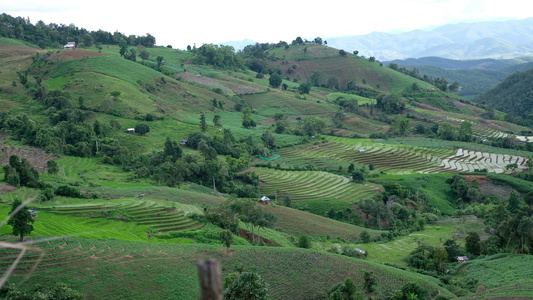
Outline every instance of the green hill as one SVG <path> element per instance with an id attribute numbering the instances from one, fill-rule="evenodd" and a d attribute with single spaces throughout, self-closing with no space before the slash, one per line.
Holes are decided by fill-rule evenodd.
<path id="1" fill-rule="evenodd" d="M 533 69 L 522 72 L 516 72 L 509 76 L 501 83 L 492 89 L 481 95 L 476 98 L 475 101 L 483 103 L 510 114 L 509 120 L 513 120 L 513 116 L 519 119 L 515 121 L 520 121 L 524 124 L 532 124 L 529 120 L 529 116 L 531 112 L 532 88 L 530 83 L 533 77 Z"/>

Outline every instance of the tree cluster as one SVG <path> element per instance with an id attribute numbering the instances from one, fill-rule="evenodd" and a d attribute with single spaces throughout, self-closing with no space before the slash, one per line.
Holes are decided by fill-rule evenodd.
<path id="1" fill-rule="evenodd" d="M 423 230 L 425 225 L 434 219 L 429 213 L 420 214 L 419 211 L 425 211 L 425 206 L 426 196 L 420 191 L 405 187 L 396 182 L 383 183 L 385 191 L 378 194 L 372 198 L 361 201 L 357 206 L 365 215 L 364 222 L 367 227 L 380 229 L 381 230 L 386 228 L 390 230 L 393 235 L 403 235 L 413 231 L 418 231 Z"/>
<path id="2" fill-rule="evenodd" d="M 524 192 L 521 196 L 517 191 L 512 191 L 507 199 L 503 199 L 496 197 L 483 195 L 479 189 L 479 184 L 474 180 L 469 184 L 460 179 L 461 175 L 455 175 L 449 182 L 454 193 L 461 202 L 470 202 L 470 205 L 464 208 L 461 213 L 464 214 L 473 214 L 480 218 L 482 218 L 486 226 L 486 231 L 489 237 L 481 241 L 479 236 L 474 234 L 470 234 L 466 242 L 467 252 L 475 255 L 484 254 L 488 255 L 503 252 L 533 253 L 533 191 Z"/>
<path id="3" fill-rule="evenodd" d="M 433 78 L 425 74 L 421 76 L 418 69 L 414 67 L 411 71 L 404 67 L 399 67 L 396 63 L 392 63 L 388 66 L 392 69 L 412 77 L 429 83 L 435 86 L 442 91 L 446 91 L 455 92 L 459 89 L 459 85 L 456 81 L 452 84 L 449 84 L 447 80 L 443 77 Z"/>
<path id="4" fill-rule="evenodd" d="M 205 212 L 205 218 L 210 222 L 226 230 L 237 233 L 238 223 L 241 221 L 249 225 L 252 231 L 252 242 L 257 244 L 259 242 L 257 239 L 260 228 L 266 228 L 273 227 L 276 221 L 275 215 L 262 207 L 257 205 L 255 201 L 246 200 L 234 201 L 229 200 L 217 206 L 207 208 Z"/>
<path id="5" fill-rule="evenodd" d="M 47 47 L 60 48 L 68 42 L 75 42 L 84 46 L 89 47 L 93 44 L 106 44 L 113 45 L 126 44 L 132 46 L 142 45 L 146 47 L 153 47 L 156 41 L 155 37 L 149 34 L 145 36 L 125 35 L 117 31 L 113 33 L 101 30 L 95 31 L 89 31 L 83 28 L 79 28 L 73 24 L 68 25 L 51 23 L 46 25 L 43 21 L 39 21 L 34 25 L 30 22 L 29 18 L 14 17 L 4 13 L 0 15 L 0 36 L 10 38 L 17 39 L 37 45 L 43 49 Z"/>

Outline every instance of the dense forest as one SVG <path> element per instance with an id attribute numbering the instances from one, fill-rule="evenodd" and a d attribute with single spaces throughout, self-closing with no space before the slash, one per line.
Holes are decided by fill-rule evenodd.
<path id="1" fill-rule="evenodd" d="M 533 85 L 531 84 L 533 81 L 533 69 L 523 72 L 517 72 L 509 76 L 501 83 L 489 91 L 477 97 L 475 100 L 476 101 L 507 113 L 506 120 L 511 122 L 528 126 L 533 125 Z"/>

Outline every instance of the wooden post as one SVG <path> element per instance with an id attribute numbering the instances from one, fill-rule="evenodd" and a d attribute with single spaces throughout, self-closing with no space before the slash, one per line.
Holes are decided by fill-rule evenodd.
<path id="1" fill-rule="evenodd" d="M 200 283 L 200 287 L 201 291 L 200 300 L 222 300 L 222 282 L 221 269 L 220 262 L 214 259 L 210 259 L 203 261 L 201 261 L 197 264 Z"/>

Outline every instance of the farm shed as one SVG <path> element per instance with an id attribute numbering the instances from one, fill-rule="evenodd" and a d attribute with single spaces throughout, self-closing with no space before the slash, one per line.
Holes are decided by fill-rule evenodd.
<path id="1" fill-rule="evenodd" d="M 76 47 L 76 43 L 74 42 L 66 42 L 68 43 L 64 45 L 63 48 L 64 49 L 75 49 Z"/>
<path id="2" fill-rule="evenodd" d="M 135 128 L 127 128 L 125 131 L 125 133 L 135 133 Z"/>
<path id="3" fill-rule="evenodd" d="M 180 141 L 180 146 L 188 146 L 189 141 L 186 139 Z"/>
<path id="4" fill-rule="evenodd" d="M 459 256 L 458 255 L 457 260 L 459 263 L 463 263 L 467 261 L 468 261 L 468 257 L 466 256 Z"/>
<path id="5" fill-rule="evenodd" d="M 270 198 L 266 196 L 262 196 L 260 199 L 261 202 L 264 203 L 268 203 L 269 200 L 270 202 Z"/>

